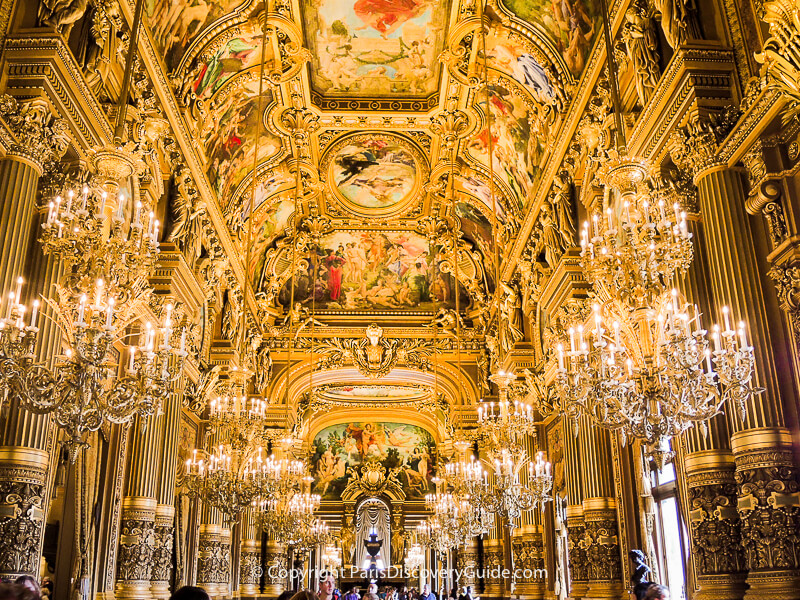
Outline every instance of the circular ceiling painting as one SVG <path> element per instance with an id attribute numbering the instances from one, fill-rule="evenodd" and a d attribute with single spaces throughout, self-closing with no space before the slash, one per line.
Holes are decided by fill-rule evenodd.
<path id="1" fill-rule="evenodd" d="M 424 162 L 418 150 L 408 141 L 400 137 L 376 132 L 351 136 L 337 143 L 328 153 L 329 167 L 329 181 L 334 194 L 348 210 L 362 216 L 385 216 L 399 213 L 407 209 L 413 202 L 424 176 Z"/>

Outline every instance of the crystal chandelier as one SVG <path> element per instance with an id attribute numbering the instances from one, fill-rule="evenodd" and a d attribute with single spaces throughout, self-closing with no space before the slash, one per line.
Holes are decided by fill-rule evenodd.
<path id="1" fill-rule="evenodd" d="M 179 343 L 172 319 L 173 305 L 165 305 L 163 322 L 157 327 L 146 321 L 139 335 L 139 345 L 128 346 L 128 360 L 114 358 L 115 344 L 125 337 L 126 331 L 135 320 L 131 313 L 138 304 L 130 304 L 119 311 L 116 297 L 108 293 L 103 279 L 97 280 L 91 297 L 85 293 L 76 298 L 68 289 L 57 286 L 58 300 L 45 299 L 61 332 L 66 350 L 52 368 L 36 362 L 34 352 L 37 340 L 39 304 L 34 301 L 29 323 L 25 323 L 26 306 L 15 301 L 21 297 L 22 280 L 18 279 L 16 291 L 8 294 L 7 316 L 0 321 L 0 377 L 7 393 L 12 393 L 29 412 L 52 415 L 55 421 L 68 434 L 64 443 L 73 462 L 81 448 L 86 446 L 85 435 L 100 428 L 104 422 L 127 423 L 137 413 L 144 419 L 158 413 L 174 382 L 179 377 L 185 357 L 185 330 L 181 332 Z"/>
<path id="2" fill-rule="evenodd" d="M 411 546 L 406 557 L 405 556 L 404 565 L 411 571 L 415 571 L 423 566 L 425 557 L 421 544 L 415 541 Z"/>
<path id="3" fill-rule="evenodd" d="M 342 563 L 341 552 L 341 548 L 330 544 L 326 544 L 323 549 L 321 557 L 322 557 L 322 564 L 324 568 L 335 570 L 341 567 Z"/>
<path id="4" fill-rule="evenodd" d="M 315 536 L 321 535 L 322 531 L 318 526 L 313 514 L 319 507 L 321 500 L 320 496 L 309 492 L 290 491 L 285 493 L 271 495 L 263 498 L 255 503 L 257 523 L 275 541 L 290 546 L 305 546 L 314 545 Z"/>
<path id="5" fill-rule="evenodd" d="M 81 188 L 66 190 L 48 203 L 48 214 L 40 238 L 44 253 L 61 260 L 67 272 L 67 287 L 77 294 L 89 293 L 92 282 L 101 279 L 106 283 L 106 293 L 114 295 L 120 307 L 133 300 L 148 287 L 148 278 L 154 267 L 158 254 L 159 222 L 151 211 L 139 200 L 131 202 L 130 219 L 126 215 L 127 199 L 123 193 L 116 194 L 116 210 L 112 213 L 107 191 L 84 184 Z"/>
<path id="6" fill-rule="evenodd" d="M 712 351 L 697 307 L 684 302 L 676 291 L 670 289 L 675 278 L 686 273 L 693 256 L 691 238 L 681 206 L 668 204 L 653 194 L 649 167 L 645 161 L 627 155 L 615 61 L 608 19 L 604 19 L 610 89 L 614 108 L 616 146 L 597 175 L 607 191 L 605 207 L 584 224 L 581 236 L 581 265 L 594 289 L 593 323 L 579 322 L 569 329 L 569 351 L 562 342 L 556 346 L 558 408 L 576 423 L 579 412 L 586 415 L 597 425 L 621 432 L 623 442 L 632 437 L 641 440 L 659 465 L 670 457 L 669 440 L 699 422 L 704 429 L 706 421 L 718 413 L 726 400 L 732 401 L 744 419 L 747 401 L 762 390 L 753 386 L 754 359 L 753 348 L 747 344 L 745 323 L 740 322 L 734 330 L 728 309 L 723 306 L 724 328 L 713 327 L 714 347 Z"/>
<path id="7" fill-rule="evenodd" d="M 512 372 L 499 371 L 490 378 L 498 387 L 498 402 L 482 402 L 478 409 L 478 430 L 488 442 L 489 460 L 493 473 L 492 481 L 488 481 L 488 473 L 484 474 L 484 485 L 475 497 L 478 504 L 485 511 L 508 519 L 510 525 L 514 525 L 525 511 L 541 506 L 551 499 L 549 493 L 552 487 L 552 479 L 549 473 L 549 463 L 545 462 L 541 452 L 537 455 L 535 462 L 531 462 L 523 446 L 525 438 L 536 434 L 536 425 L 532 406 L 518 400 L 510 401 L 509 396 L 510 388 L 516 377 Z M 528 485 L 523 484 L 519 476 L 527 463 L 528 467 Z M 461 471 L 467 471 L 466 465 Z"/>
<path id="8" fill-rule="evenodd" d="M 211 504 L 222 512 L 228 525 L 233 524 L 244 510 L 251 506 L 257 498 L 270 493 L 274 484 L 275 471 L 281 469 L 272 456 L 265 458 L 262 446 L 255 446 L 265 435 L 266 400 L 256 398 L 249 398 L 241 392 L 245 389 L 248 373 L 234 370 L 231 374 L 231 379 L 222 386 L 222 394 L 209 403 L 209 424 L 214 436 L 214 445 L 199 457 L 195 454 L 187 463 L 187 486 L 191 495 Z"/>
<path id="9" fill-rule="evenodd" d="M 266 472 L 267 467 L 260 447 L 253 455 L 245 457 L 243 453 L 229 450 L 223 443 L 198 457 L 196 449 L 192 458 L 186 461 L 186 485 L 190 495 L 199 498 L 219 510 L 223 515 L 226 526 L 232 526 L 244 510 L 251 506 L 255 498 L 262 494 L 267 480 Z"/>

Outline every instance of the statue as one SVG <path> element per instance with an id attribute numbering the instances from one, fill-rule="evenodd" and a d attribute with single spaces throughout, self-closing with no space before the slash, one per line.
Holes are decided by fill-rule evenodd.
<path id="1" fill-rule="evenodd" d="M 404 563 L 406 535 L 402 522 L 402 515 L 398 510 L 393 516 L 391 547 L 392 554 L 391 559 L 392 564 L 399 565 Z"/>
<path id="2" fill-rule="evenodd" d="M 342 556 L 343 566 L 352 564 L 354 545 L 354 537 L 352 517 L 349 520 L 346 514 L 343 518 L 342 526 L 339 532 L 339 539 L 342 552 Z"/>
<path id="3" fill-rule="evenodd" d="M 262 341 L 255 355 L 255 386 L 260 394 L 265 395 L 272 376 L 273 367 L 273 363 L 269 346 Z"/>
<path id="4" fill-rule="evenodd" d="M 631 578 L 633 585 L 633 592 L 637 600 L 644 598 L 647 588 L 652 584 L 648 577 L 651 571 L 649 566 L 647 565 L 645 556 L 640 549 L 634 549 L 629 552 L 629 558 L 634 568 Z"/>
<path id="5" fill-rule="evenodd" d="M 296 302 L 293 309 L 289 311 L 283 321 L 283 325 L 287 330 L 294 324 L 298 324 L 298 328 L 294 335 L 295 339 L 299 336 L 300 332 L 305 328 L 311 325 L 322 327 L 326 327 L 326 325 L 314 318 L 308 308 L 302 306 L 301 302 Z"/>
<path id="6" fill-rule="evenodd" d="M 88 0 L 40 0 L 38 18 L 41 25 L 49 26 L 53 28 L 66 39 L 69 38 L 73 25 L 82 18 L 88 7 Z"/>
<path id="7" fill-rule="evenodd" d="M 625 43 L 627 53 L 634 71 L 634 80 L 640 105 L 644 107 L 658 84 L 660 77 L 660 71 L 658 62 L 657 45 L 656 37 L 651 22 L 643 8 L 632 4 L 626 12 L 626 22 L 622 31 L 622 36 Z"/>
<path id="8" fill-rule="evenodd" d="M 513 348 L 516 343 L 524 337 L 523 328 L 520 297 L 517 289 L 502 281 L 500 282 L 504 292 L 504 296 L 500 306 L 500 344 L 504 354 L 508 354 Z"/>
<path id="9" fill-rule="evenodd" d="M 655 10 L 661 14 L 661 26 L 667 42 L 671 48 L 676 49 L 690 39 L 697 39 L 701 37 L 699 25 L 695 9 L 689 5 L 690 0 L 654 0 Z"/>
<path id="10" fill-rule="evenodd" d="M 477 357 L 478 377 L 479 394 L 483 396 L 489 393 L 489 387 L 488 379 L 490 372 L 490 359 L 489 354 L 486 348 L 482 347 Z"/>

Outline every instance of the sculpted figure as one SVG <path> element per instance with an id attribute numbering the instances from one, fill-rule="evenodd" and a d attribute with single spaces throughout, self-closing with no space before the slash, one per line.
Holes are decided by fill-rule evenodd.
<path id="1" fill-rule="evenodd" d="M 500 331 L 500 344 L 504 354 L 510 353 L 516 343 L 522 339 L 524 335 L 521 308 L 521 300 L 518 291 L 513 287 L 504 282 L 500 282 L 504 292 L 504 297 L 501 302 L 500 309 L 501 324 Z"/>
<path id="2" fill-rule="evenodd" d="M 661 15 L 661 26 L 668 44 L 675 50 L 689 39 L 696 39 L 701 37 L 696 12 L 690 4 L 691 0 L 654 0 L 654 6 Z"/>
<path id="3" fill-rule="evenodd" d="M 41 0 L 39 7 L 38 19 L 40 24 L 51 27 L 68 39 L 73 25 L 82 18 L 88 7 L 88 0 Z"/>
<path id="4" fill-rule="evenodd" d="M 658 64 L 657 43 L 655 34 L 652 25 L 643 8 L 633 5 L 626 12 L 626 23 L 623 28 L 622 36 L 626 46 L 626 51 L 634 71 L 634 79 L 638 98 L 641 106 L 645 105 L 657 86 L 660 76 L 660 70 Z"/>

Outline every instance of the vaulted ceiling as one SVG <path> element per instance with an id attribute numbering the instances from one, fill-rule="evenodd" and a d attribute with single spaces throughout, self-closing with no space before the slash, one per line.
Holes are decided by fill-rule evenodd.
<path id="1" fill-rule="evenodd" d="M 593 0 L 489 0 L 487 11 L 488 88 L 479 84 L 484 74 L 477 4 L 471 0 L 271 0 L 166 2 L 147 2 L 145 20 L 196 134 L 196 146 L 231 233 L 247 257 L 246 239 L 251 239 L 248 272 L 255 292 L 263 292 L 286 272 L 287 235 L 310 217 L 326 221 L 317 251 L 323 281 L 332 269 L 344 269 L 340 283 L 312 293 L 310 280 L 298 301 L 316 300 L 319 313 L 377 309 L 399 313 L 432 309 L 438 301 L 454 303 L 447 282 L 428 284 L 417 278 L 436 264 L 437 248 L 419 227 L 424 216 L 440 217 L 462 233 L 471 258 L 460 265 L 476 283 L 463 300 L 471 306 L 486 299 L 493 286 L 496 259 L 493 231 L 507 241 L 517 233 L 561 126 L 564 110 L 600 27 L 598 11 Z M 450 161 L 436 125 L 442 112 L 462 111 L 467 121 L 457 140 L 457 162 Z M 303 107 L 314 121 L 303 149 L 298 148 L 286 110 Z M 451 172 L 455 172 L 453 203 L 445 192 Z M 296 160 L 301 160 L 302 184 L 296 198 Z M 269 301 L 287 306 L 288 294 L 278 292 Z M 252 211 L 250 205 L 254 166 L 258 173 Z"/>

